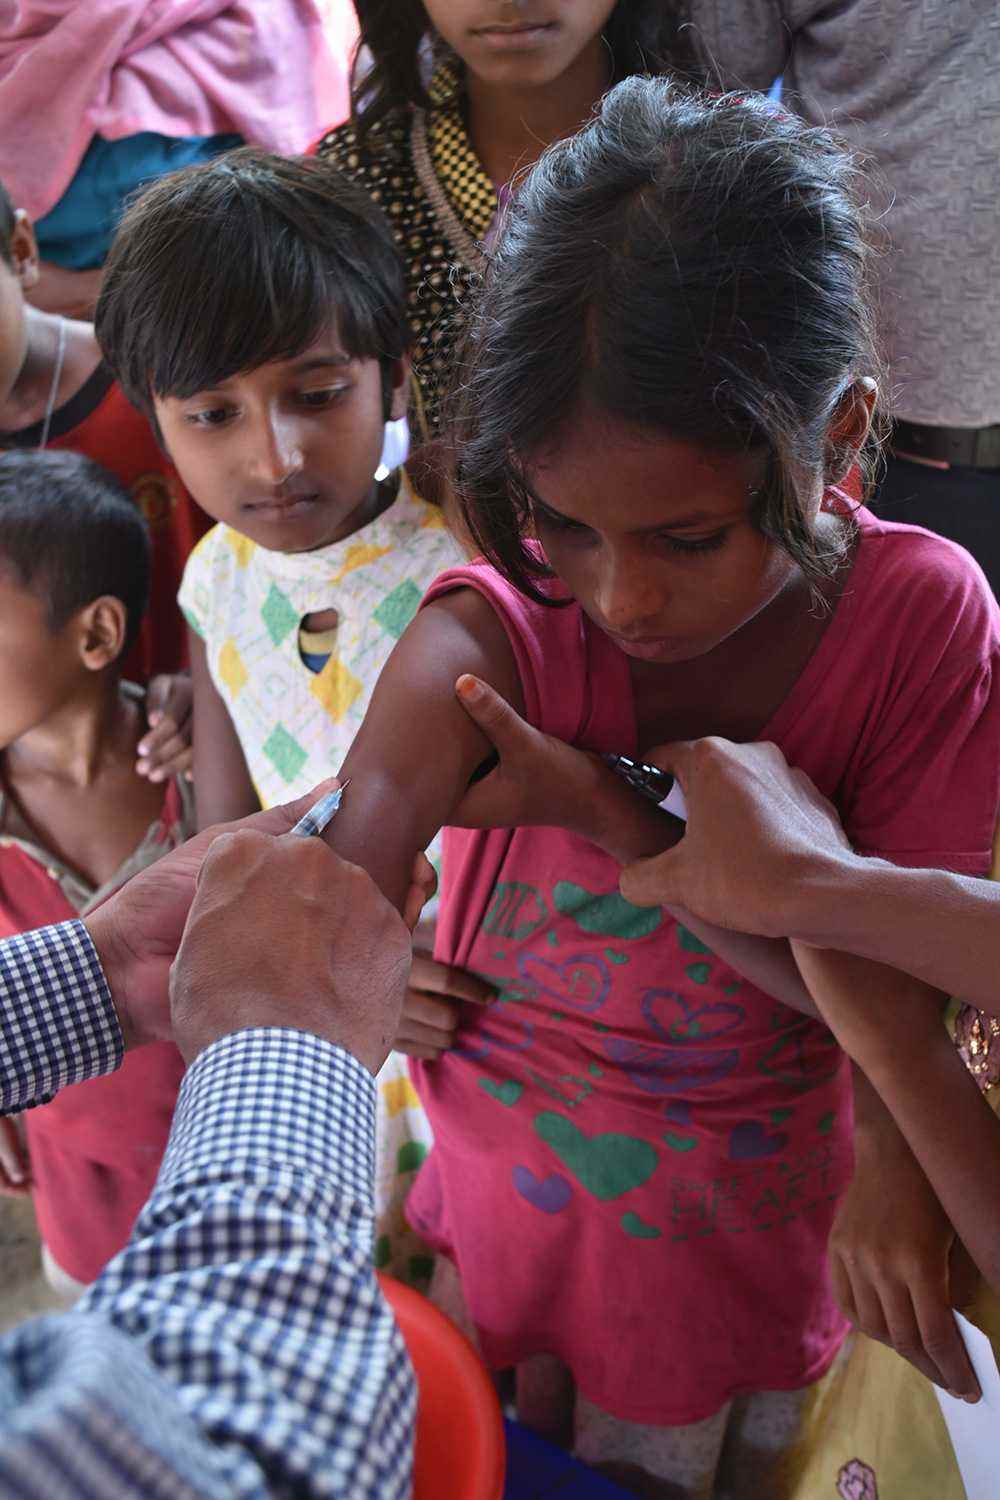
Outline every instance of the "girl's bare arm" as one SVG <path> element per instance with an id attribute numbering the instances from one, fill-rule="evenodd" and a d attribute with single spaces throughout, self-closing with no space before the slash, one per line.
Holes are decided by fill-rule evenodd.
<path id="1" fill-rule="evenodd" d="M 467 670 L 476 673 L 521 707 L 522 692 L 513 652 L 501 622 L 488 602 L 472 589 L 462 589 L 433 602 L 417 615 L 395 648 L 380 677 L 361 728 L 339 774 L 352 780 L 341 809 L 325 836 L 340 855 L 364 867 L 389 898 L 400 907 L 405 897 L 415 854 L 447 823 L 478 765 L 492 752 L 488 740 L 462 710 L 454 694 L 455 678 Z"/>

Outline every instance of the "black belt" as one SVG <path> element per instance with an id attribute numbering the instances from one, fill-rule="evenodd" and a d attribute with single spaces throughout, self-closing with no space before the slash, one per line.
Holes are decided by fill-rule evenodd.
<path id="1" fill-rule="evenodd" d="M 1000 468 L 1000 424 L 976 428 L 960 428 L 924 425 L 902 420 L 893 422 L 890 444 L 893 452 L 904 458 L 908 455 L 960 467 L 987 469 Z"/>

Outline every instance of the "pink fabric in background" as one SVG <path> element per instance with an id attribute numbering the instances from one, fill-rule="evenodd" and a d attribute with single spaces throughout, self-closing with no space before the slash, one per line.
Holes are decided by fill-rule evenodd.
<path id="1" fill-rule="evenodd" d="M 178 137 L 237 132 L 252 143 L 283 152 L 302 152 L 329 126 L 343 121 L 348 113 L 348 46 L 352 33 L 350 0 L 325 5 L 331 21 L 327 28 L 317 0 L 0 0 L 0 175 L 16 204 L 38 219 L 55 205 L 72 179 L 94 134 L 116 139 L 146 131 Z"/>

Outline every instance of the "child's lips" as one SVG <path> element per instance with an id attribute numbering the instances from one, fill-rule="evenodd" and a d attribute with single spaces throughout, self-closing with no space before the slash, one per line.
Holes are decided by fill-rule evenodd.
<path id="1" fill-rule="evenodd" d="M 283 495 L 246 503 L 244 509 L 258 519 L 285 521 L 307 514 L 319 502 L 321 497 L 317 492 L 309 491 Z"/>

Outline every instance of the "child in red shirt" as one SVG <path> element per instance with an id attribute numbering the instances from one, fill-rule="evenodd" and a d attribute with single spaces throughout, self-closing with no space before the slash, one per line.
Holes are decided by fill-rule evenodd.
<path id="1" fill-rule="evenodd" d="M 150 606 L 124 668 L 125 676 L 150 685 L 147 706 L 153 731 L 144 744 L 139 770 L 157 781 L 186 766 L 188 733 L 178 737 L 190 714 L 189 679 L 176 677 L 187 665 L 185 624 L 175 601 L 188 553 L 208 528 L 209 520 L 193 502 L 159 444 L 150 423 L 127 400 L 102 359 L 91 324 L 52 315 L 26 305 L 23 294 L 37 281 L 39 262 L 32 225 L 23 211 L 16 211 L 0 183 L 0 448 L 21 450 L 66 449 L 84 454 L 110 470 L 124 485 L 147 521 L 152 551 Z M 155 681 L 160 674 L 169 674 L 170 681 Z"/>
<path id="2" fill-rule="evenodd" d="M 190 792 L 182 776 L 160 787 L 135 773 L 136 747 L 147 726 L 142 691 L 122 681 L 122 663 L 137 636 L 148 592 L 150 550 L 146 524 L 114 477 L 81 455 L 66 453 L 0 454 L 0 937 L 84 915 L 133 874 L 181 842 L 194 830 Z M 25 1163 L 11 1121 L 0 1121 L 0 1191 L 32 1191 L 47 1261 L 63 1274 L 55 1281 L 88 1283 L 127 1241 L 136 1215 L 152 1191 L 167 1137 L 184 1063 L 172 1044 L 156 1043 L 129 1054 L 118 1073 L 68 1088 L 24 1116 L 30 1157 Z"/>

